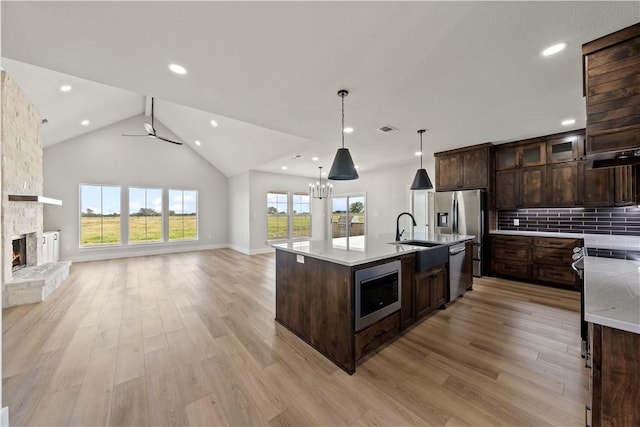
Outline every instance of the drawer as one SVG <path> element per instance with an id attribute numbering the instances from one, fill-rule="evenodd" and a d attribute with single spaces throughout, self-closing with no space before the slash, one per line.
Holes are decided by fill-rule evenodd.
<path id="1" fill-rule="evenodd" d="M 518 261 L 531 261 L 531 246 L 525 246 L 494 244 L 492 247 L 492 254 L 493 258 L 498 259 L 502 259 Z"/>
<path id="2" fill-rule="evenodd" d="M 493 244 L 511 245 L 521 245 L 530 246 L 532 242 L 532 238 L 524 236 L 514 236 L 498 235 L 494 235 L 490 238 Z"/>
<path id="3" fill-rule="evenodd" d="M 509 261 L 494 260 L 492 262 L 492 269 L 495 274 L 526 278 L 531 278 L 531 264 L 528 263 Z"/>
<path id="4" fill-rule="evenodd" d="M 363 330 L 355 334 L 355 360 L 358 360 L 398 334 L 399 333 L 400 319 L 400 315 L 398 311 Z"/>
<path id="5" fill-rule="evenodd" d="M 535 237 L 533 241 L 534 246 L 546 247 L 557 248 L 567 248 L 571 250 L 575 247 L 579 247 L 583 244 L 581 239 L 562 238 L 548 237 Z"/>
<path id="6" fill-rule="evenodd" d="M 533 260 L 535 263 L 552 264 L 563 266 L 569 266 L 573 262 L 572 257 L 573 251 L 568 248 L 537 247 L 533 247 Z"/>
<path id="7" fill-rule="evenodd" d="M 578 283 L 578 277 L 575 272 L 571 269 L 569 265 L 565 266 L 565 267 L 553 265 L 536 265 L 534 268 L 534 278 L 541 281 L 544 281 L 571 286 L 576 286 Z"/>

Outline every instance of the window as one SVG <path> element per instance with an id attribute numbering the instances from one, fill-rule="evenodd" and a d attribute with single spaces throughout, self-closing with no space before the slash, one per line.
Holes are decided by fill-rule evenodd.
<path id="1" fill-rule="evenodd" d="M 268 240 L 287 239 L 289 235 L 288 195 L 288 193 L 267 193 L 267 235 Z"/>
<path id="2" fill-rule="evenodd" d="M 186 240 L 197 240 L 198 236 L 197 231 L 197 191 L 169 190 L 169 241 Z"/>
<path id="3" fill-rule="evenodd" d="M 129 243 L 157 242 L 161 242 L 163 237 L 162 196 L 162 190 L 130 187 L 129 190 Z"/>
<path id="4" fill-rule="evenodd" d="M 331 220 L 331 225 L 330 236 L 333 240 L 335 246 L 336 242 L 344 242 L 344 244 L 352 246 L 358 242 L 363 242 L 362 238 L 356 238 L 356 237 L 365 235 L 366 221 L 366 200 L 364 195 L 345 195 L 331 198 L 331 210 L 330 214 Z"/>
<path id="5" fill-rule="evenodd" d="M 275 240 L 311 237 L 311 219 L 310 198 L 308 194 L 300 193 L 291 194 L 287 192 L 269 192 L 267 195 L 267 240 Z"/>
<path id="6" fill-rule="evenodd" d="M 81 208 L 80 235 L 80 247 L 86 247 L 121 244 L 120 186 L 80 185 L 80 204 Z"/>
<path id="7" fill-rule="evenodd" d="M 311 237 L 311 222 L 310 199 L 309 194 L 293 194 L 292 200 L 293 204 L 293 238 Z"/>

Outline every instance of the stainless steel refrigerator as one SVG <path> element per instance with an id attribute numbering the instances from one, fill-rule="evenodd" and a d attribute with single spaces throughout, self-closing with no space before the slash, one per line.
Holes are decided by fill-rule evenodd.
<path id="1" fill-rule="evenodd" d="M 482 276 L 482 264 L 483 242 L 485 219 L 485 194 L 483 190 L 467 190 L 465 191 L 441 192 L 429 193 L 429 216 L 428 223 L 430 227 L 430 232 L 445 234 L 453 234 L 474 235 L 473 254 L 473 273 L 477 278 Z"/>

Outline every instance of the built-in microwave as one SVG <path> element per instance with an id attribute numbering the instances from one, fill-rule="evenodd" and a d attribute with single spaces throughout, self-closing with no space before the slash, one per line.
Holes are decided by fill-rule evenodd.
<path id="1" fill-rule="evenodd" d="M 401 303 L 401 262 L 397 260 L 391 262 L 360 270 L 355 271 L 355 330 L 359 331 L 389 315 L 400 309 Z"/>

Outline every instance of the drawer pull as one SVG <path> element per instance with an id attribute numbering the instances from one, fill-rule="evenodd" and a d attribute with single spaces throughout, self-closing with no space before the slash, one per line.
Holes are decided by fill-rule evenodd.
<path id="1" fill-rule="evenodd" d="M 588 412 L 592 410 L 591 409 L 588 405 L 585 405 L 585 427 L 591 427 L 591 426 L 588 422 Z"/>

